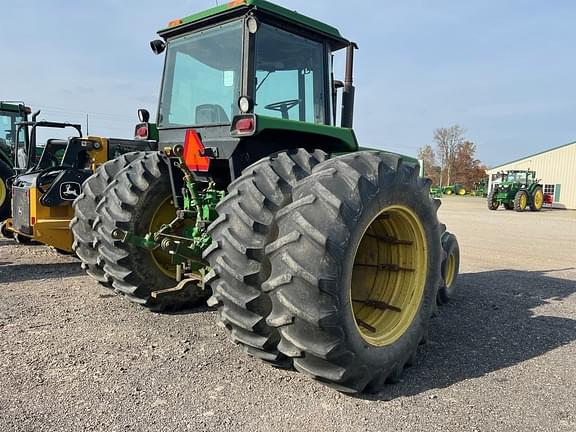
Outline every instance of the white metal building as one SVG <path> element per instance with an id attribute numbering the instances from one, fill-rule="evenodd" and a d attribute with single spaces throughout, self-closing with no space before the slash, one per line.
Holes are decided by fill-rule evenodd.
<path id="1" fill-rule="evenodd" d="M 492 168 L 487 171 L 490 183 L 488 188 L 492 188 L 492 175 L 502 171 L 513 170 L 530 170 L 535 171 L 538 179 L 540 179 L 544 187 L 544 193 L 553 197 L 553 207 L 557 208 L 576 209 L 576 142 L 572 142 L 558 147 Z"/>

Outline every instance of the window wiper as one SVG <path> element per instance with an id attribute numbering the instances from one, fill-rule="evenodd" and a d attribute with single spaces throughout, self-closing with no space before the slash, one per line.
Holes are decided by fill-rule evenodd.
<path id="1" fill-rule="evenodd" d="M 268 77 L 269 77 L 272 72 L 273 71 L 269 71 L 267 75 L 266 75 L 258 86 L 257 85 L 256 92 L 257 92 L 264 83 Z"/>

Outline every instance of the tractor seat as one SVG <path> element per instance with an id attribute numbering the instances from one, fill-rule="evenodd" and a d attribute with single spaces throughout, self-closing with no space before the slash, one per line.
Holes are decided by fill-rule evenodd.
<path id="1" fill-rule="evenodd" d="M 230 123 L 229 119 L 227 115 L 222 106 L 215 104 L 205 104 L 201 105 L 196 108 L 196 125 L 221 124 L 226 124 Z"/>

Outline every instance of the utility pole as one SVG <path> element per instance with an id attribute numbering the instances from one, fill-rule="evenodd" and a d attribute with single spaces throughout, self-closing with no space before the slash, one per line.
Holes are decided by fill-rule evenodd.
<path id="1" fill-rule="evenodd" d="M 90 114 L 86 113 L 86 136 L 90 135 L 89 134 L 89 115 Z"/>

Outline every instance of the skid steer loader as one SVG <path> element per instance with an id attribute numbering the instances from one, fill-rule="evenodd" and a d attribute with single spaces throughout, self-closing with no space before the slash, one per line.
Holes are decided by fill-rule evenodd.
<path id="1" fill-rule="evenodd" d="M 69 226 L 74 214 L 72 202 L 81 195 L 83 182 L 92 175 L 98 166 L 125 153 L 155 148 L 156 143 L 145 140 L 129 140 L 89 136 L 82 136 L 81 126 L 76 124 L 45 121 L 18 122 L 17 136 L 29 134 L 29 139 L 21 143 L 16 143 L 13 164 L 16 175 L 8 180 L 12 198 L 12 216 L 3 222 L 1 232 L 6 237 L 12 237 L 22 243 L 36 242 L 51 246 L 62 252 L 71 253 L 73 240 Z M 72 130 L 74 135 L 67 139 L 50 139 L 41 147 L 37 145 L 38 131 L 43 128 Z"/>

